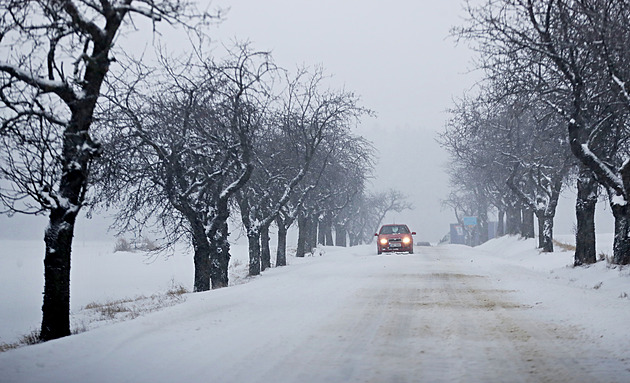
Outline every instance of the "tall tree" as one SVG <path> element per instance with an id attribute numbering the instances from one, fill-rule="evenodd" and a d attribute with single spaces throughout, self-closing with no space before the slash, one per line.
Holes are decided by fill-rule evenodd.
<path id="1" fill-rule="evenodd" d="M 506 70 L 506 64 L 524 66 L 533 62 L 525 57 L 535 57 L 537 66 L 557 79 L 546 91 L 562 96 L 562 100 L 550 101 L 561 115 L 565 117 L 566 130 L 572 154 L 590 171 L 607 192 L 612 212 L 615 218 L 615 240 L 613 246 L 613 264 L 630 264 L 630 193 L 630 168 L 625 143 L 628 137 L 627 114 L 630 99 L 626 87 L 630 72 L 630 51 L 627 44 L 630 39 L 628 25 L 630 10 L 626 2 L 616 2 L 597 0 L 588 1 L 524 0 L 514 1 L 502 0 L 488 2 L 471 10 L 471 24 L 465 33 L 479 42 L 479 47 L 496 65 L 496 73 Z"/>
<path id="2" fill-rule="evenodd" d="M 122 28 L 132 25 L 126 21 L 133 15 L 146 17 L 154 23 L 163 20 L 173 23 L 189 21 L 191 7 L 187 2 L 177 1 L 132 0 L 95 2 L 86 0 L 64 1 L 44 1 L 23 0 L 0 2 L 0 104 L 2 108 L 2 125 L 0 132 L 4 141 L 1 166 L 4 177 L 12 185 L 0 192 L 2 200 L 9 211 L 36 214 L 48 212 L 49 222 L 44 237 L 46 245 L 45 263 L 45 280 L 41 340 L 49 340 L 69 335 L 70 259 L 76 217 L 84 204 L 92 160 L 102 152 L 101 145 L 93 139 L 90 129 L 104 81 L 114 60 L 113 50 Z"/>

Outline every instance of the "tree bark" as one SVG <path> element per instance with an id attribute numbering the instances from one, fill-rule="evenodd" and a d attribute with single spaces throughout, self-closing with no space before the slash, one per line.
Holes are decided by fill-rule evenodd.
<path id="1" fill-rule="evenodd" d="M 350 247 L 352 247 L 356 246 L 357 236 L 355 233 L 351 232 L 350 231 L 348 235 L 349 239 L 349 243 Z"/>
<path id="2" fill-rule="evenodd" d="M 578 266 L 586 264 L 592 264 L 596 262 L 595 214 L 597 199 L 597 194 L 598 184 L 590 170 L 581 164 L 577 184 L 576 215 L 577 222 L 576 241 L 576 248 L 574 258 L 574 265 Z"/>
<path id="3" fill-rule="evenodd" d="M 211 251 L 211 247 L 203 227 L 200 223 L 194 224 L 192 230 L 194 253 L 194 292 L 210 291 L 211 270 L 210 261 Z"/>
<path id="4" fill-rule="evenodd" d="M 229 285 L 229 277 L 228 273 L 230 257 L 230 245 L 228 239 L 229 234 L 227 221 L 220 224 L 217 232 L 212 235 L 210 241 L 211 252 L 210 257 L 210 274 L 212 286 L 212 289 L 216 289 L 226 287 Z"/>
<path id="5" fill-rule="evenodd" d="M 271 258 L 269 242 L 270 242 L 269 229 L 269 224 L 261 227 L 260 231 L 261 253 L 261 272 L 271 267 L 271 263 L 270 258 Z"/>
<path id="6" fill-rule="evenodd" d="M 70 335 L 70 280 L 71 250 L 76 214 L 71 214 L 65 209 L 56 209 L 51 211 L 49 225 L 45 231 L 45 238 L 46 249 L 44 261 L 44 274 L 45 278 L 44 295 L 42 310 L 43 315 L 40 336 L 41 340 L 46 341 Z"/>
<path id="7" fill-rule="evenodd" d="M 317 234 L 317 244 L 320 245 L 325 245 L 325 232 L 324 225 L 325 227 L 324 219 L 326 218 L 323 218 L 319 220 L 315 220 L 318 227 Z"/>
<path id="8" fill-rule="evenodd" d="M 249 267 L 249 275 L 251 276 L 260 275 L 261 269 L 261 263 L 260 240 L 260 234 L 257 230 L 253 229 L 248 231 L 247 236 L 248 237 Z"/>
<path id="9" fill-rule="evenodd" d="M 347 245 L 347 232 L 345 226 L 341 224 L 337 224 L 335 227 L 335 246 L 346 247 Z"/>
<path id="10" fill-rule="evenodd" d="M 332 231 L 332 223 L 330 223 L 326 226 L 325 237 L 325 246 L 334 246 L 333 236 Z"/>
<path id="11" fill-rule="evenodd" d="M 305 250 L 311 253 L 313 252 L 313 249 L 317 248 L 318 230 L 318 221 L 317 217 L 308 217 L 308 233 L 307 246 Z"/>
<path id="12" fill-rule="evenodd" d="M 527 207 L 523 207 L 522 212 L 521 237 L 526 238 L 535 238 L 534 212 L 532 208 Z"/>
<path id="13" fill-rule="evenodd" d="M 506 233 L 510 235 L 515 235 L 519 234 L 520 230 L 521 222 L 521 209 L 516 206 L 509 206 L 506 211 Z"/>
<path id="14" fill-rule="evenodd" d="M 45 281 L 42 311 L 42 322 L 40 334 L 40 340 L 46 341 L 70 335 L 70 273 L 72 244 L 76 219 L 83 202 L 87 186 L 88 174 L 91 160 L 95 157 L 101 148 L 91 140 L 88 133 L 96 100 L 91 98 L 88 102 L 78 103 L 73 113 L 69 127 L 65 130 L 62 157 L 62 173 L 59 185 L 57 206 L 51 209 L 48 226 L 45 232 L 44 239 L 46 247 L 44 262 L 44 277 Z M 97 85 L 97 94 L 100 87 L 100 81 Z"/>
<path id="15" fill-rule="evenodd" d="M 538 236 L 538 244 L 537 248 L 542 249 L 543 247 L 543 238 L 544 224 L 543 220 L 542 215 L 537 215 L 538 231 L 539 235 Z"/>
<path id="16" fill-rule="evenodd" d="M 296 257 L 304 257 L 306 253 L 307 240 L 308 236 L 308 220 L 305 216 L 301 215 L 297 218 L 298 224 L 298 240 L 297 244 Z"/>
<path id="17" fill-rule="evenodd" d="M 612 204 L 612 208 L 615 221 L 615 230 L 613 248 L 613 264 L 624 265 L 630 264 L 630 210 L 627 205 Z"/>
<path id="18" fill-rule="evenodd" d="M 478 245 L 484 243 L 488 241 L 488 205 L 487 198 L 485 192 L 481 189 L 477 189 L 476 194 L 475 192 L 477 203 L 478 231 Z"/>
<path id="19" fill-rule="evenodd" d="M 553 221 L 554 217 L 552 216 L 541 214 L 536 215 L 538 219 L 539 233 L 539 247 L 542 252 L 554 252 L 553 243 Z"/>
<path id="20" fill-rule="evenodd" d="M 488 241 L 489 237 L 488 228 L 488 223 L 487 210 L 485 213 L 481 211 L 480 211 L 478 216 L 479 218 L 478 226 L 479 228 L 479 244 L 482 244 Z"/>
<path id="21" fill-rule="evenodd" d="M 554 216 L 545 216 L 543 222 L 543 243 L 542 252 L 554 252 L 553 238 L 553 234 Z"/>
<path id="22" fill-rule="evenodd" d="M 276 267 L 282 266 L 286 266 L 286 254 L 287 232 L 287 228 L 285 227 L 285 223 L 282 218 L 278 217 L 276 220 L 278 231 L 277 238 L 278 240 L 276 258 Z"/>
<path id="23" fill-rule="evenodd" d="M 319 235 L 322 239 L 319 243 L 325 246 L 332 246 L 334 245 L 332 233 L 332 217 L 328 214 L 326 214 L 321 221 L 319 227 Z"/>
<path id="24" fill-rule="evenodd" d="M 504 224 L 505 211 L 499 208 L 498 213 L 498 221 L 497 226 L 496 237 L 501 237 L 501 236 L 505 235 L 505 222 Z"/>

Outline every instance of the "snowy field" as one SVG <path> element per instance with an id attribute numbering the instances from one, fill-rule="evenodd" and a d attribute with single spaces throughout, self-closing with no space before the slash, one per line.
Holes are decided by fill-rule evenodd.
<path id="1" fill-rule="evenodd" d="M 81 334 L 42 344 L 0 352 L 0 382 L 171 382 L 175 381 L 274 382 L 408 381 L 525 382 L 630 382 L 630 269 L 609 268 L 604 261 L 587 268 L 572 268 L 572 253 L 563 251 L 543 255 L 535 249 L 535 241 L 504 237 L 473 249 L 455 245 L 419 248 L 415 255 L 376 256 L 373 246 L 321 249 L 322 255 L 303 259 L 290 258 L 288 267 L 270 269 L 257 278 L 245 278 L 246 248 L 235 245 L 231 271 L 232 287 L 200 294 L 186 294 L 176 300 L 157 298 L 166 307 L 152 306 L 153 297 L 168 297 L 167 291 L 180 287 L 192 289 L 192 256 L 181 250 L 169 258 L 148 259 L 139 253 L 113 253 L 114 243 L 78 242 L 73 251 L 72 278 L 72 324 Z M 24 241 L 3 241 L 0 253 L 0 343 L 10 343 L 38 327 L 41 307 L 43 243 Z M 150 309 L 133 315 L 123 311 L 106 318 L 87 309 L 91 304 L 123 301 L 136 302 Z M 610 254 L 611 236 L 600 236 L 600 252 Z"/>

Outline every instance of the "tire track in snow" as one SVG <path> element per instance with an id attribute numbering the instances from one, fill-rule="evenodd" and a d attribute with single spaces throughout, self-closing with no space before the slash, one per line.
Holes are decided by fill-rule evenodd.
<path id="1" fill-rule="evenodd" d="M 275 375 L 275 381 L 329 382 L 614 382 L 616 377 L 607 375 L 605 367 L 598 368 L 602 361 L 593 354 L 593 345 L 578 341 L 574 333 L 579 329 L 554 327 L 541 322 L 526 313 L 532 308 L 515 302 L 508 291 L 495 288 L 487 276 L 474 274 L 467 270 L 465 261 L 438 247 L 423 250 L 421 254 L 409 257 L 376 257 L 371 261 L 384 263 L 382 271 L 366 278 L 366 286 L 358 290 L 341 310 L 313 332 L 308 341 L 296 350 L 292 350 L 286 364 L 292 369 Z"/>

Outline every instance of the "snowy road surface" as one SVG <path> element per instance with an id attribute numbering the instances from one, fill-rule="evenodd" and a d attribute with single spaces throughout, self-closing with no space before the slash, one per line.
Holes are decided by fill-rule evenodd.
<path id="1" fill-rule="evenodd" d="M 630 382 L 630 353 L 608 338 L 594 336 L 579 319 L 569 320 L 582 310 L 582 319 L 589 311 L 587 307 L 563 306 L 556 297 L 576 292 L 530 270 L 487 258 L 480 252 L 457 246 L 422 248 L 413 255 L 374 256 L 372 246 L 349 249 L 326 249 L 327 254 L 297 262 L 287 268 L 273 269 L 249 283 L 207 293 L 190 295 L 186 303 L 127 322 L 115 324 L 57 341 L 0 354 L 0 382 L 413 382 Z M 580 290 L 587 305 L 595 298 Z M 628 315 L 619 319 L 628 322 Z"/>

